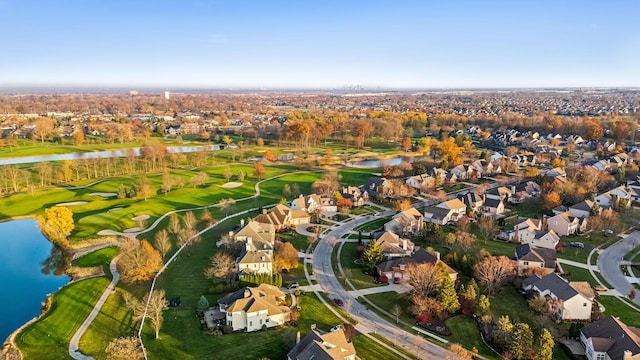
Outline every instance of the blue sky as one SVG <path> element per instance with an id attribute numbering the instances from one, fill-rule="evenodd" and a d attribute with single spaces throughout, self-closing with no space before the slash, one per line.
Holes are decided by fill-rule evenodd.
<path id="1" fill-rule="evenodd" d="M 333 88 L 356 84 L 370 87 L 423 88 L 606 86 L 640 86 L 640 23 L 637 19 L 640 1 L 518 1 L 290 1 L 120 0 L 103 1 L 81 0 L 0 0 L 0 87 L 22 85 L 161 87 L 262 87 Z"/>

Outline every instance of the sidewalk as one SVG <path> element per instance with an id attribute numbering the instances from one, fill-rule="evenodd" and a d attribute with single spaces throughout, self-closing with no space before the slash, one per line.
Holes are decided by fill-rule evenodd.
<path id="1" fill-rule="evenodd" d="M 354 297 L 363 296 L 374 294 L 387 292 L 406 293 L 411 291 L 411 287 L 405 284 L 392 284 L 394 283 L 383 286 L 373 287 L 364 289 L 354 290 L 348 291 L 349 294 Z"/>

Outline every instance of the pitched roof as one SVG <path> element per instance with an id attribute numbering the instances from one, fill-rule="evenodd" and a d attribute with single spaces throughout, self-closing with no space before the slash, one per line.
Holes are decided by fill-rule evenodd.
<path id="1" fill-rule="evenodd" d="M 441 203 L 437 205 L 438 207 L 450 209 L 455 209 L 466 208 L 465 204 L 463 202 L 456 198 L 449 200 Z"/>
<path id="2" fill-rule="evenodd" d="M 580 210 L 590 212 L 592 209 L 594 205 L 594 202 L 590 200 L 587 199 L 568 208 L 573 209 Z"/>
<path id="3" fill-rule="evenodd" d="M 322 333 L 314 329 L 308 334 L 287 354 L 288 358 L 296 360 L 341 360 L 349 356 L 356 354 L 355 348 L 352 343 L 347 342 L 343 329 L 339 329 L 335 331 L 327 333 Z"/>
<path id="4" fill-rule="evenodd" d="M 542 292 L 546 290 L 555 295 L 558 299 L 565 300 L 570 299 L 579 294 L 575 289 L 570 286 L 567 282 L 555 273 L 550 273 L 539 280 L 532 284 Z"/>
<path id="5" fill-rule="evenodd" d="M 271 257 L 266 253 L 262 251 L 249 251 L 244 254 L 244 256 L 237 262 L 242 264 L 253 263 L 271 263 Z"/>
<path id="6" fill-rule="evenodd" d="M 434 219 L 443 220 L 451 211 L 452 210 L 448 209 L 442 207 L 434 206 L 430 206 L 425 208 L 424 207 L 424 212 L 427 213 L 432 214 L 432 219 Z"/>
<path id="7" fill-rule="evenodd" d="M 532 261 L 542 262 L 544 267 L 544 268 L 555 269 L 555 264 L 557 260 L 557 253 L 555 249 L 551 249 L 543 248 L 532 246 L 528 244 L 524 244 L 516 246 L 516 256 L 519 260 Z"/>
<path id="8" fill-rule="evenodd" d="M 487 198 L 484 203 L 484 206 L 494 208 L 498 208 L 502 201 L 498 199 L 492 198 Z"/>
<path id="9" fill-rule="evenodd" d="M 582 334 L 587 338 L 591 338 L 594 346 L 594 350 L 603 352 L 607 352 L 610 358 L 616 360 L 623 359 L 625 350 L 630 351 L 632 355 L 640 354 L 640 337 L 637 332 L 630 328 L 619 320 L 611 316 L 607 316 L 581 329 Z"/>
<path id="10" fill-rule="evenodd" d="M 227 305 L 226 311 L 231 312 L 246 311 L 244 312 L 268 311 L 268 315 L 273 315 L 287 312 L 290 310 L 285 306 L 280 306 L 278 299 L 284 298 L 285 294 L 273 285 L 261 284 L 256 287 L 245 287 L 235 292 L 226 295 L 217 302 L 221 304 Z"/>

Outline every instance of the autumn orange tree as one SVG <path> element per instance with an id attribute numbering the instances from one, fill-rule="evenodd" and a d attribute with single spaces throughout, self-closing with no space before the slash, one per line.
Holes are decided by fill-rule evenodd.
<path id="1" fill-rule="evenodd" d="M 37 224 L 43 234 L 52 242 L 62 247 L 68 247 L 69 244 L 67 238 L 75 226 L 73 218 L 73 212 L 67 207 L 55 206 L 44 210 L 44 214 L 37 217 Z"/>
<path id="2" fill-rule="evenodd" d="M 118 265 L 123 282 L 124 281 L 128 283 L 142 282 L 152 279 L 155 274 L 163 266 L 162 258 L 159 252 L 153 248 L 149 242 L 145 240 L 141 240 L 139 246 L 125 254 L 119 262 Z"/>
<path id="3" fill-rule="evenodd" d="M 555 191 L 551 191 L 542 195 L 542 209 L 545 211 L 549 211 L 556 207 L 561 205 L 562 203 L 560 195 Z"/>
<path id="4" fill-rule="evenodd" d="M 284 242 L 281 246 L 279 250 L 276 254 L 277 267 L 288 270 L 293 269 L 297 267 L 299 263 L 298 252 L 293 245 L 289 242 Z"/>

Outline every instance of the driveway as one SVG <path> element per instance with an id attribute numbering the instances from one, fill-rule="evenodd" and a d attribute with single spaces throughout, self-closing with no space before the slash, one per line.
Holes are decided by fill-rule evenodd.
<path id="1" fill-rule="evenodd" d="M 352 230 L 357 226 L 371 220 L 367 218 L 357 218 L 330 231 L 318 244 L 314 253 L 313 268 L 313 274 L 323 291 L 329 294 L 329 298 L 337 297 L 345 301 L 344 309 L 352 317 L 358 321 L 357 330 L 363 333 L 376 333 L 397 344 L 422 359 L 443 359 L 450 355 L 449 351 L 422 338 L 399 328 L 374 313 L 358 302 L 352 294 L 344 289 L 335 276 L 331 263 L 331 256 L 333 248 L 338 242 L 331 239 L 339 239 L 342 234 Z M 383 217 L 393 215 L 395 211 L 387 210 L 376 217 Z"/>
<path id="2" fill-rule="evenodd" d="M 636 247 L 640 245 L 640 231 L 635 231 L 617 243 L 607 248 L 599 255 L 598 262 L 598 267 L 601 274 L 609 284 L 615 288 L 618 292 L 624 296 L 628 295 L 633 287 L 620 268 L 625 254 L 631 251 Z M 638 305 L 640 305 L 640 296 L 636 296 L 633 302 Z"/>

